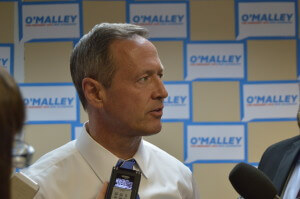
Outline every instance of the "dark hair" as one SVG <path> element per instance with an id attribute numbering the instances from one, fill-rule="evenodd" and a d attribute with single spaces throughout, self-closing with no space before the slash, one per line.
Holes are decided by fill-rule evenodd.
<path id="1" fill-rule="evenodd" d="M 20 92 L 19 88 L 14 80 L 4 68 L 0 66 L 0 130 L 0 137 L 1 135 L 0 144 L 0 180 L 1 178 L 0 194 L 1 198 L 10 198 L 10 189 L 9 180 L 11 172 L 12 166 L 11 160 L 12 156 L 12 145 L 14 138 L 15 134 L 21 131 L 25 118 L 25 112 L 23 100 Z"/>
<path id="2" fill-rule="evenodd" d="M 93 78 L 102 84 L 105 88 L 109 88 L 116 68 L 113 62 L 113 56 L 110 52 L 110 44 L 114 41 L 120 39 L 130 39 L 137 35 L 141 36 L 146 38 L 149 32 L 143 27 L 131 24 L 109 23 L 103 23 L 97 25 L 88 33 L 82 37 L 73 50 L 70 60 L 70 67 L 72 79 L 80 98 L 82 105 L 86 110 L 86 100 L 83 92 L 82 85 L 82 80 L 87 77 Z"/>

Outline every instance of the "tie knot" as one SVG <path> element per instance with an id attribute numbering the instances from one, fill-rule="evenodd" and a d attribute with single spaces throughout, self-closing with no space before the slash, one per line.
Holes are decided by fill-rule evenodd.
<path id="1" fill-rule="evenodd" d="M 134 165 L 135 163 L 136 165 L 136 163 L 135 159 L 131 159 L 127 160 L 128 161 L 122 160 L 121 159 L 117 162 L 116 166 L 121 168 L 130 169 L 132 170 Z"/>

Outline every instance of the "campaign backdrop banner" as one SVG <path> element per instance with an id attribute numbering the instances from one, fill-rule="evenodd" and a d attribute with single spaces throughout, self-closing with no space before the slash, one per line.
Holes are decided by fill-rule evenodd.
<path id="1" fill-rule="evenodd" d="M 212 161 L 241 161 L 245 160 L 245 129 L 244 125 L 240 124 L 233 125 L 221 124 L 207 124 L 209 125 L 201 124 L 191 124 L 186 126 L 187 136 L 186 142 L 187 152 L 185 159 L 185 163 Z"/>
<path id="2" fill-rule="evenodd" d="M 187 3 L 179 3 L 173 2 L 175 3 L 129 3 L 129 11 L 128 22 L 145 27 L 149 30 L 149 38 L 187 38 Z"/>
<path id="3" fill-rule="evenodd" d="M 296 34 L 296 27 L 295 6 L 295 2 L 238 2 L 238 33 L 237 40 L 244 39 L 248 37 L 283 37 L 294 37 Z"/>
<path id="4" fill-rule="evenodd" d="M 243 121 L 248 121 L 256 119 L 266 119 L 291 118 L 295 118 L 298 109 L 299 103 L 299 83 L 295 82 L 296 83 L 275 83 L 271 84 L 267 83 L 257 84 L 243 84 L 243 102 L 244 114 Z"/>
<path id="5" fill-rule="evenodd" d="M 83 129 L 83 124 L 72 124 L 71 141 L 72 140 L 77 139 L 81 133 Z"/>
<path id="6" fill-rule="evenodd" d="M 48 39 L 72 39 L 80 37 L 80 24 L 79 3 L 61 2 L 57 2 L 53 3 L 49 2 L 50 3 L 23 3 L 21 8 L 22 18 L 20 21 L 21 22 L 20 33 L 20 41 L 23 37 L 23 41 L 26 42 L 31 40 Z"/>
<path id="7" fill-rule="evenodd" d="M 187 68 L 186 71 L 186 75 L 185 79 L 190 80 L 210 78 L 244 78 L 244 43 L 188 43 L 186 46 L 186 63 Z"/>
<path id="8" fill-rule="evenodd" d="M 189 83 L 184 83 L 176 82 L 172 83 L 168 82 L 165 82 L 165 86 L 168 92 L 168 96 L 164 101 L 164 106 L 163 115 L 162 119 L 164 120 L 181 119 L 186 120 L 190 119 L 190 105 L 191 107 L 190 91 L 191 87 Z"/>
<path id="9" fill-rule="evenodd" d="M 27 117 L 27 123 L 44 123 L 77 122 L 79 118 L 79 101 L 76 92 L 75 87 L 70 83 L 50 83 L 48 84 L 20 84 L 20 88 L 24 99 L 24 103 L 26 107 Z"/>
<path id="10" fill-rule="evenodd" d="M 13 74 L 13 45 L 0 44 L 0 66 L 4 67 L 12 76 Z"/>

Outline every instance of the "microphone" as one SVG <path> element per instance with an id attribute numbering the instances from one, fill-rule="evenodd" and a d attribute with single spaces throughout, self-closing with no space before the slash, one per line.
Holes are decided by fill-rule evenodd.
<path id="1" fill-rule="evenodd" d="M 22 135 L 21 133 L 16 135 L 15 136 L 13 145 L 12 156 L 12 165 L 14 169 L 22 169 L 29 166 L 31 162 L 31 160 L 35 151 L 33 147 L 23 141 Z"/>
<path id="2" fill-rule="evenodd" d="M 232 170 L 229 175 L 229 179 L 231 183 L 234 188 L 243 198 L 248 199 L 279 199 L 281 198 L 277 195 L 277 191 L 271 181 L 263 172 L 251 165 L 242 162 L 238 164 L 237 164 Z"/>

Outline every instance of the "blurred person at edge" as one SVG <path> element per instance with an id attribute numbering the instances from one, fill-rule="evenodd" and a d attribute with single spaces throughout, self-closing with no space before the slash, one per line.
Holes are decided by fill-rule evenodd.
<path id="1" fill-rule="evenodd" d="M 56 199 L 95 199 L 102 185 L 109 181 L 112 168 L 119 161 L 134 159 L 136 163 L 133 169 L 141 171 L 141 180 L 138 193 L 141 199 L 199 199 L 198 192 L 190 169 L 181 162 L 164 151 L 146 141 L 141 137 L 153 135 L 160 132 L 162 127 L 161 119 L 163 112 L 163 101 L 168 95 L 163 83 L 162 78 L 164 69 L 154 45 L 147 39 L 148 31 L 140 26 L 129 24 L 103 23 L 97 25 L 88 33 L 82 37 L 75 47 L 72 53 L 70 66 L 72 78 L 82 104 L 88 115 L 89 120 L 84 124 L 82 132 L 78 138 L 45 155 L 23 172 L 39 184 L 40 188 L 35 198 Z M 105 189 L 100 196 L 104 195 Z"/>
<path id="2" fill-rule="evenodd" d="M 300 198 L 300 139 L 300 135 L 281 141 L 272 145 L 267 148 L 262 157 L 259 163 L 258 168 L 266 174 L 270 179 L 276 188 L 279 196 L 283 199 L 291 199 Z M 297 119 L 299 130 L 300 128 L 300 103 L 297 114 Z"/>
<path id="3" fill-rule="evenodd" d="M 10 199 L 10 185 L 9 180 L 11 175 L 12 167 L 12 148 L 13 144 L 14 136 L 21 131 L 25 118 L 25 109 L 22 97 L 19 88 L 14 80 L 4 68 L 0 66 L 0 180 L 1 184 L 0 189 L 0 198 L 6 199 Z"/>

